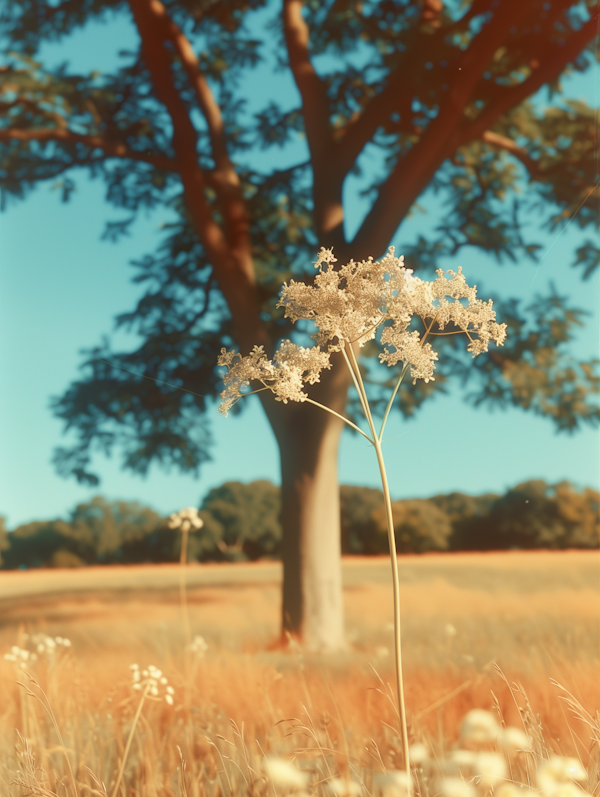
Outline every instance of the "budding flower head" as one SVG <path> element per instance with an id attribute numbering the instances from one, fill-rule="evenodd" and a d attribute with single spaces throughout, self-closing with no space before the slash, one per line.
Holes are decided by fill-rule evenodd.
<path id="1" fill-rule="evenodd" d="M 180 528 L 184 531 L 188 531 L 192 529 L 196 530 L 202 528 L 204 524 L 203 520 L 200 517 L 198 511 L 195 507 L 188 507 L 190 508 L 181 509 L 179 512 L 171 514 L 168 523 L 168 528 L 175 529 Z"/>

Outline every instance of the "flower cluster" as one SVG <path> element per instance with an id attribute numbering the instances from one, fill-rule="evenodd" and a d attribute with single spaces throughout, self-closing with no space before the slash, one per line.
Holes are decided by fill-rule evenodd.
<path id="1" fill-rule="evenodd" d="M 199 658 L 204 657 L 208 649 L 208 645 L 204 638 L 200 635 L 196 635 L 189 646 L 189 651 Z"/>
<path id="2" fill-rule="evenodd" d="M 438 270 L 436 279 L 430 282 L 415 277 L 410 269 L 405 269 L 403 259 L 394 257 L 394 247 L 379 261 L 370 259 L 334 268 L 336 260 L 331 249 L 321 249 L 315 265 L 319 270 L 312 285 L 294 281 L 284 285 L 278 306 L 285 308 L 285 316 L 295 322 L 301 319 L 312 320 L 317 330 L 313 337 L 317 346 L 307 349 L 285 339 L 270 361 L 262 346 L 256 346 L 248 357 L 223 349 L 217 363 L 227 369 L 219 411 L 225 416 L 253 380 L 274 392 L 277 401 L 305 401 L 308 397 L 303 388 L 305 383 L 313 384 L 319 381 L 321 370 L 331 367 L 330 354 L 357 342 L 361 346 L 374 338 L 381 326 L 381 344 L 385 348 L 379 359 L 390 367 L 400 362 L 410 367 L 412 380 L 433 381 L 437 354 L 426 338 L 451 325 L 469 337 L 467 349 L 474 357 L 488 350 L 490 340 L 501 346 L 506 338 L 506 324 L 496 324 L 492 302 L 478 300 L 476 288 L 468 286 L 459 266 L 458 272 Z M 420 318 L 425 328 L 423 332 L 408 329 L 414 316 Z"/>
<path id="3" fill-rule="evenodd" d="M 24 643 L 26 647 L 22 648 L 16 645 L 12 646 L 10 652 L 4 655 L 4 659 L 18 665 L 20 669 L 24 669 L 40 658 L 44 657 L 48 660 L 53 660 L 58 651 L 68 649 L 72 646 L 70 640 L 61 636 L 51 637 L 42 633 L 32 635 L 24 634 Z"/>
<path id="4" fill-rule="evenodd" d="M 189 531 L 193 529 L 197 530 L 203 527 L 204 523 L 200 517 L 197 509 L 193 507 L 189 507 L 181 510 L 179 512 L 171 514 L 168 523 L 168 527 L 172 529 L 181 528 L 182 531 Z"/>
<path id="5" fill-rule="evenodd" d="M 223 380 L 226 388 L 221 395 L 222 401 L 218 411 L 227 416 L 230 409 L 243 395 L 242 391 L 249 386 L 251 381 L 257 381 L 274 393 L 276 400 L 285 403 L 291 401 L 304 402 L 308 397 L 302 388 L 304 383 L 314 384 L 319 381 L 321 370 L 331 368 L 329 354 L 316 348 L 306 348 L 293 343 L 288 340 L 283 340 L 272 361 L 268 359 L 262 346 L 255 346 L 250 355 L 243 357 L 235 351 L 229 352 L 222 348 L 217 364 L 228 368 Z"/>
<path id="6" fill-rule="evenodd" d="M 140 671 L 139 665 L 135 663 L 129 666 L 132 672 L 132 688 L 137 691 L 144 691 L 144 694 L 156 700 L 160 700 L 164 699 L 169 705 L 173 705 L 173 701 L 174 689 L 168 684 L 168 680 L 163 674 L 161 670 L 150 664 L 146 669 Z"/>

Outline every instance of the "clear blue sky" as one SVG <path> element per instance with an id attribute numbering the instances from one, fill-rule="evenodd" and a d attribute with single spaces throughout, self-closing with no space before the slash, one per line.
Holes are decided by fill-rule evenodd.
<path id="1" fill-rule="evenodd" d="M 111 499 L 139 500 L 164 513 L 199 502 L 208 489 L 227 480 L 278 479 L 278 452 L 256 399 L 240 418 L 222 418 L 213 407 L 210 413 L 214 435 L 213 460 L 204 467 L 199 478 L 153 468 L 145 480 L 120 469 L 120 451 L 108 459 L 98 453 L 93 464 L 102 477 L 101 487 L 91 490 L 56 475 L 50 461 L 54 446 L 70 442 L 47 406 L 51 395 L 60 395 L 77 376 L 81 349 L 93 346 L 109 333 L 115 351 L 135 345 L 136 337 L 112 333 L 114 315 L 132 308 L 142 290 L 130 282 L 133 272 L 127 262 L 152 250 L 160 238 L 159 227 L 168 214 L 160 209 L 136 223 L 132 236 L 116 245 L 99 241 L 106 219 L 121 216 L 104 202 L 104 186 L 81 175 L 73 200 L 65 206 L 48 184 L 41 185 L 24 201 L 0 216 L 0 511 L 10 528 L 31 520 L 65 516 L 74 505 L 100 493 Z M 394 498 L 413 497 L 457 490 L 475 494 L 487 491 L 501 492 L 520 481 L 538 477 L 553 482 L 563 479 L 600 489 L 600 434 L 588 427 L 574 435 L 556 434 L 550 422 L 517 410 L 493 413 L 468 407 L 457 392 L 429 403 L 413 422 L 403 422 L 396 416 L 388 426 L 387 461 Z M 483 299 L 487 290 L 518 296 L 527 302 L 551 280 L 578 305 L 592 314 L 571 351 L 581 359 L 599 355 L 600 275 L 583 284 L 570 267 L 571 253 L 584 236 L 573 224 L 558 238 L 541 233 L 536 237 L 546 245 L 542 265 L 498 266 L 474 251 L 459 259 L 469 282 L 477 282 Z M 132 44 L 134 33 L 127 18 L 95 27 L 43 53 L 54 61 L 69 59 L 76 70 L 111 67 L 118 51 Z M 345 483 L 379 485 L 375 457 L 364 440 L 344 435 L 340 456 L 340 480 Z M 569 81 L 569 95 L 598 105 L 598 74 Z M 436 221 L 431 212 L 405 224 L 394 242 L 400 254 L 404 243 Z M 272 81 L 255 81 L 253 100 L 258 104 L 273 92 L 294 91 L 283 74 Z M 348 223 L 352 227 L 363 209 L 356 200 L 351 204 Z"/>

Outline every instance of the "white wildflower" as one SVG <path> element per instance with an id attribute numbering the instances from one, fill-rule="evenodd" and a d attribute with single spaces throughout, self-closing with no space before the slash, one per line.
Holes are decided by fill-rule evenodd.
<path id="1" fill-rule="evenodd" d="M 480 778 L 481 784 L 487 787 L 492 787 L 498 782 L 506 778 L 507 774 L 507 768 L 505 759 L 500 753 L 490 752 L 478 752 L 475 761 L 475 771 Z"/>
<path id="2" fill-rule="evenodd" d="M 153 699 L 160 700 L 164 699 L 169 705 L 173 705 L 174 689 L 168 684 L 168 680 L 163 674 L 161 670 L 153 665 L 149 665 L 146 669 L 140 670 L 139 664 L 135 663 L 130 665 L 132 681 L 131 687 L 136 691 L 143 691 L 144 695 Z"/>
<path id="3" fill-rule="evenodd" d="M 320 372 L 331 367 L 328 354 L 314 347 L 306 348 L 295 344 L 288 340 L 283 340 L 272 361 L 268 360 L 262 346 L 255 346 L 251 354 L 245 357 L 234 351 L 229 353 L 223 348 L 217 364 L 228 369 L 223 379 L 226 389 L 221 394 L 220 413 L 226 416 L 233 405 L 238 401 L 252 381 L 257 381 L 274 393 L 276 400 L 285 403 L 292 401 L 303 402 L 309 397 L 302 389 L 304 383 L 314 384 L 320 380 Z"/>
<path id="4" fill-rule="evenodd" d="M 295 791 L 301 790 L 307 785 L 308 779 L 308 773 L 300 771 L 290 762 L 283 758 L 271 756 L 267 756 L 263 761 L 263 769 L 272 782 L 276 789 Z"/>
<path id="5" fill-rule="evenodd" d="M 448 638 L 452 638 L 456 636 L 457 635 L 457 631 L 455 627 L 455 626 L 450 623 L 446 623 L 444 629 L 445 634 Z"/>
<path id="6" fill-rule="evenodd" d="M 486 743 L 496 741 L 500 733 L 500 727 L 494 716 L 488 711 L 480 709 L 473 709 L 467 713 L 462 723 L 460 731 L 461 739 L 467 740 L 474 743 Z"/>
<path id="7" fill-rule="evenodd" d="M 531 750 L 531 743 L 524 731 L 515 727 L 509 726 L 501 730 L 498 739 L 498 744 L 500 747 L 508 752 L 516 752 L 520 750 Z"/>
<path id="8" fill-rule="evenodd" d="M 393 770 L 389 770 L 384 774 L 376 774 L 373 779 L 373 793 L 382 797 L 410 797 L 413 788 L 412 784 L 412 780 L 405 771 Z"/>
<path id="9" fill-rule="evenodd" d="M 189 531 L 192 529 L 196 530 L 202 528 L 204 524 L 203 520 L 199 516 L 198 510 L 194 507 L 188 507 L 190 508 L 181 509 L 179 512 L 171 514 L 168 523 L 169 528 L 174 529 L 181 528 L 182 531 Z"/>
<path id="10" fill-rule="evenodd" d="M 476 792 L 473 786 L 466 782 L 461 777 L 445 777 L 440 783 L 439 789 L 441 797 L 476 797 Z"/>
<path id="11" fill-rule="evenodd" d="M 339 778 L 334 778 L 326 783 L 325 786 L 326 791 L 333 797 L 358 797 L 362 794 L 363 790 L 361 786 L 358 782 L 349 779 Z"/>
<path id="12" fill-rule="evenodd" d="M 538 785 L 546 797 L 554 797 L 558 790 L 571 781 L 583 781 L 587 779 L 587 774 L 581 763 L 577 758 L 568 757 L 564 757 L 553 755 L 548 761 L 543 761 L 538 765 L 536 774 Z"/>
<path id="13" fill-rule="evenodd" d="M 409 748 L 409 757 L 411 764 L 417 765 L 417 766 L 422 764 L 429 760 L 430 754 L 428 746 L 423 743 L 414 743 Z"/>
<path id="14" fill-rule="evenodd" d="M 204 657 L 208 649 L 208 645 L 204 638 L 199 635 L 195 635 L 188 649 L 199 658 Z"/>

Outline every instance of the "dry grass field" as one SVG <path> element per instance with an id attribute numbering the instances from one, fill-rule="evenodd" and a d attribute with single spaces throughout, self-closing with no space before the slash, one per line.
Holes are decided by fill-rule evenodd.
<path id="1" fill-rule="evenodd" d="M 273 794 L 273 784 L 261 776 L 264 755 L 296 756 L 298 766 L 310 773 L 313 793 L 333 788 L 335 776 L 351 777 L 373 793 L 372 772 L 401 767 L 400 746 L 387 684 L 393 682 L 391 577 L 388 559 L 347 558 L 343 564 L 349 650 L 326 659 L 274 648 L 279 622 L 281 567 L 278 562 L 187 567 L 188 600 L 192 631 L 207 641 L 206 655 L 187 654 L 178 589 L 179 567 L 170 565 L 57 571 L 0 573 L 0 656 L 36 632 L 68 638 L 72 645 L 27 666 L 39 687 L 14 663 L 0 658 L 0 795 L 111 795 L 116 784 L 118 795 L 194 795 Z M 490 709 L 508 724 L 526 728 L 535 749 L 511 763 L 511 781 L 531 783 L 531 757 L 546 758 L 552 753 L 577 757 L 591 770 L 587 793 L 598 793 L 598 764 L 600 688 L 600 557 L 594 551 L 407 556 L 401 558 L 402 620 L 407 706 L 412 742 L 425 742 L 438 762 L 456 745 L 460 719 L 472 708 Z M 131 663 L 160 667 L 174 691 L 173 703 L 147 699 L 137 720 L 120 783 L 115 783 L 141 696 L 131 686 Z M 592 718 L 591 726 L 575 716 L 552 678 L 566 688 Z M 435 780 L 422 769 L 417 791 L 435 794 Z"/>

